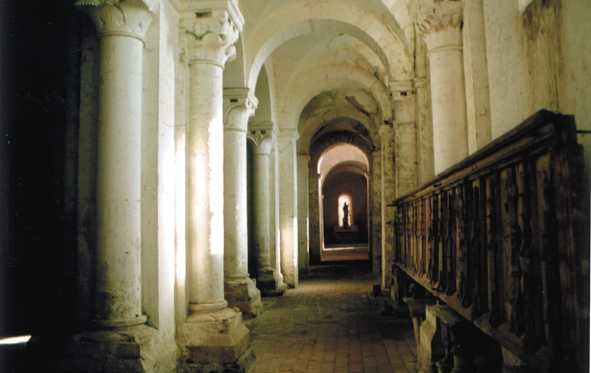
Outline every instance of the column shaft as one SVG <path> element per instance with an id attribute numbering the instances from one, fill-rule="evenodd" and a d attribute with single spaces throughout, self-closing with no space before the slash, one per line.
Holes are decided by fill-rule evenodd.
<path id="1" fill-rule="evenodd" d="M 224 202 L 225 246 L 224 251 L 225 291 L 226 299 L 231 306 L 236 306 L 247 315 L 254 316 L 258 314 L 262 308 L 259 291 L 248 275 L 248 240 L 247 171 L 247 134 L 248 118 L 253 114 L 257 104 L 256 98 L 250 96 L 248 88 L 225 88 L 224 93 L 224 111 L 226 116 L 224 127 Z"/>
<path id="2" fill-rule="evenodd" d="M 271 158 L 272 142 L 271 138 L 260 138 L 255 150 L 254 161 L 254 173 L 255 235 L 256 248 L 258 256 L 257 261 L 258 272 L 257 277 L 257 285 L 263 295 L 270 296 L 281 295 L 284 291 L 281 277 L 276 269 L 276 264 L 273 259 L 272 250 L 276 245 L 272 241 L 271 229 L 276 225 L 271 221 L 272 211 L 272 199 L 274 187 L 271 178 Z M 272 132 L 272 129 L 265 129 L 264 131 Z"/>
<path id="3" fill-rule="evenodd" d="M 101 36 L 98 138 L 97 193 L 97 230 L 95 322 L 107 327 L 127 326 L 144 322 L 141 305 L 141 203 L 141 139 L 142 105 L 142 66 L 143 44 L 141 40 L 133 37 L 113 34 Z"/>
<path id="4" fill-rule="evenodd" d="M 225 212 L 224 216 L 225 234 L 225 271 L 227 280 L 240 279 L 248 277 L 247 202 L 246 170 L 247 166 L 246 161 L 246 132 L 232 128 L 225 128 L 224 133 L 224 168 Z"/>
<path id="5" fill-rule="evenodd" d="M 416 101 L 413 92 L 413 85 L 412 81 L 397 81 L 392 84 L 392 92 L 395 122 L 395 145 L 396 167 L 396 196 L 401 196 L 415 189 L 418 183 L 417 156 L 416 104 Z"/>
<path id="6" fill-rule="evenodd" d="M 435 174 L 440 173 L 449 167 L 465 158 L 468 154 L 468 141 L 466 123 L 466 102 L 462 48 L 462 32 L 460 27 L 462 23 L 462 3 L 454 1 L 442 1 L 422 0 L 424 19 L 420 27 L 425 37 L 429 59 L 432 105 L 434 158 Z"/>
<path id="7" fill-rule="evenodd" d="M 271 194 L 270 185 L 270 154 L 259 149 L 256 149 L 254 159 L 255 159 L 254 170 L 254 187 L 255 191 L 254 195 L 255 212 L 256 216 L 255 221 L 255 238 L 258 255 L 257 262 L 259 272 L 269 272 L 273 270 L 271 263 L 271 247 L 270 216 L 271 201 L 270 200 Z"/>
<path id="8" fill-rule="evenodd" d="M 280 167 L 279 171 L 280 193 L 280 229 L 281 251 L 281 268 L 287 285 L 295 288 L 298 284 L 298 222 L 297 199 L 297 165 L 296 142 L 296 135 L 291 133 L 279 135 L 279 158 Z"/>
<path id="9" fill-rule="evenodd" d="M 464 86 L 463 79 L 463 61 L 460 47 L 441 50 L 430 51 L 432 108 L 433 112 L 433 128 L 435 172 L 438 173 L 467 157 L 467 141 Z"/>
<path id="10" fill-rule="evenodd" d="M 190 308 L 196 311 L 221 309 L 228 304 L 224 299 L 224 226 L 223 213 L 224 209 L 223 192 L 223 125 L 222 121 L 223 109 L 223 70 L 221 66 L 206 61 L 196 60 L 190 64 L 190 116 L 187 134 L 188 152 L 188 242 L 189 254 L 191 262 L 190 281 Z"/>
<path id="11" fill-rule="evenodd" d="M 396 193 L 395 177 L 394 172 L 395 167 L 394 160 L 394 143 L 393 145 L 394 132 L 391 126 L 384 125 L 380 127 L 381 155 L 381 217 L 382 258 L 381 269 L 381 289 L 386 289 L 390 286 L 391 278 L 391 264 L 393 252 L 393 230 L 389 223 L 394 216 L 394 210 L 386 205 L 392 203 L 395 197 Z"/>
<path id="12" fill-rule="evenodd" d="M 298 212 L 299 252 L 299 269 L 304 270 L 308 268 L 309 264 L 309 228 L 309 203 L 308 199 L 309 195 L 309 179 L 308 181 L 310 156 L 306 154 L 298 154 Z"/>

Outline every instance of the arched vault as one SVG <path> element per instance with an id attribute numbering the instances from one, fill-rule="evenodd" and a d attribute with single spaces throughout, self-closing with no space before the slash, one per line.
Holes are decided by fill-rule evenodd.
<path id="1" fill-rule="evenodd" d="M 275 50 L 288 41 L 300 36 L 313 33 L 337 32 L 350 35 L 362 41 L 375 52 L 386 67 L 387 75 L 392 79 L 406 79 L 411 76 L 412 68 L 412 61 L 410 48 L 404 33 L 394 17 L 383 15 L 391 13 L 371 9 L 366 3 L 353 0 L 326 0 L 320 1 L 298 0 L 274 2 L 251 24 L 252 28 L 247 34 L 246 44 L 250 52 L 246 57 L 246 63 L 248 74 L 248 87 L 254 87 L 263 64 Z"/>

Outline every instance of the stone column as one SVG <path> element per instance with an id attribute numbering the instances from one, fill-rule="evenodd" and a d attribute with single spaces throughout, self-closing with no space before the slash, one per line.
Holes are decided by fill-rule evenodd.
<path id="1" fill-rule="evenodd" d="M 234 44 L 244 23 L 236 1 L 214 0 L 195 0 L 186 3 L 181 19 L 190 76 L 189 116 L 187 132 L 187 170 L 188 174 L 187 195 L 187 225 L 189 269 L 189 314 L 179 333 L 179 343 L 183 348 L 185 355 L 182 360 L 188 370 L 214 367 L 221 371 L 244 361 L 243 357 L 248 351 L 249 330 L 243 325 L 241 312 L 228 307 L 224 295 L 224 158 L 223 102 L 223 69 L 226 61 L 235 54 Z"/>
<path id="2" fill-rule="evenodd" d="M 257 278 L 257 284 L 259 288 L 264 296 L 274 296 L 281 295 L 284 290 L 278 278 L 272 258 L 271 228 L 273 225 L 271 219 L 271 210 L 272 206 L 271 202 L 273 185 L 271 181 L 271 152 L 273 147 L 272 134 L 273 133 L 272 122 L 269 127 L 255 126 L 250 130 L 251 138 L 254 139 L 256 145 L 254 153 L 254 197 L 255 219 L 254 223 L 258 273 Z"/>
<path id="3" fill-rule="evenodd" d="M 381 286 L 382 290 L 386 290 L 390 286 L 391 280 L 391 269 L 393 254 L 393 227 L 389 224 L 394 218 L 394 209 L 386 206 L 394 201 L 396 194 L 396 190 L 394 170 L 395 169 L 394 158 L 394 131 L 392 126 L 388 125 L 382 125 L 379 130 L 381 147 L 381 223 L 381 236 L 382 240 L 381 247 L 382 251 L 381 276 Z"/>
<path id="4" fill-rule="evenodd" d="M 417 116 L 417 148 L 418 166 L 417 170 L 418 176 L 418 185 L 421 185 L 431 180 L 435 176 L 434 167 L 433 140 L 433 130 L 430 103 L 430 97 L 426 78 L 415 78 L 413 82 L 416 94 Z"/>
<path id="5" fill-rule="evenodd" d="M 371 225 L 372 229 L 371 238 L 372 260 L 372 270 L 375 275 L 381 273 L 382 243 L 382 237 L 381 232 L 382 228 L 381 223 L 381 170 L 381 152 L 378 148 L 372 151 L 370 172 L 371 180 L 371 189 L 370 200 L 371 206 L 370 210 L 371 216 Z"/>
<path id="6" fill-rule="evenodd" d="M 281 129 L 278 138 L 279 160 L 279 175 L 280 225 L 281 259 L 281 267 L 285 283 L 292 288 L 298 286 L 298 222 L 297 199 L 297 156 L 296 151 L 297 131 L 294 129 Z"/>
<path id="7" fill-rule="evenodd" d="M 163 346 L 157 330 L 145 324 L 147 318 L 142 312 L 141 245 L 141 180 L 142 138 L 144 38 L 152 20 L 153 12 L 148 1 L 115 1 L 99 6 L 79 6 L 94 20 L 100 44 L 98 102 L 96 192 L 96 246 L 93 273 L 94 284 L 89 329 L 65 341 L 61 339 L 42 341 L 38 347 L 52 352 L 41 356 L 51 356 L 51 361 L 33 361 L 33 364 L 41 364 L 48 371 L 95 371 L 99 369 L 115 372 L 149 372 L 157 361 L 168 369 L 175 366 L 176 352 L 174 347 Z"/>
<path id="8" fill-rule="evenodd" d="M 224 92 L 224 231 L 224 256 L 225 296 L 230 306 L 237 306 L 245 315 L 256 316 L 262 309 L 260 292 L 248 273 L 248 241 L 247 172 L 247 130 L 249 117 L 253 115 L 258 103 L 256 98 L 249 94 L 249 88 L 226 88 Z"/>
<path id="9" fill-rule="evenodd" d="M 418 30 L 418 26 L 415 26 L 415 77 L 413 80 L 413 85 L 415 90 L 416 102 L 417 142 L 418 166 L 418 184 L 421 185 L 431 180 L 434 176 L 433 134 L 433 130 L 429 86 L 426 78 L 428 74 L 426 45 L 424 39 Z"/>
<path id="10" fill-rule="evenodd" d="M 483 1 L 466 1 L 464 5 L 463 21 L 463 48 L 466 94 L 467 100 L 466 104 L 468 140 L 469 153 L 473 153 L 488 144 L 491 140 L 490 95 L 489 95 L 488 72 L 483 6 Z"/>
<path id="11" fill-rule="evenodd" d="M 394 113 L 395 141 L 396 167 L 396 196 L 399 197 L 415 189 L 418 185 L 417 154 L 416 106 L 415 96 L 413 92 L 413 81 L 395 81 L 390 86 L 392 93 Z"/>
<path id="12" fill-rule="evenodd" d="M 310 240 L 309 239 L 309 203 L 308 199 L 309 195 L 309 180 L 308 180 L 310 156 L 307 154 L 298 154 L 298 217 L 299 221 L 298 225 L 299 239 L 299 270 L 304 271 L 308 269 L 310 260 L 309 255 Z"/>
<path id="13" fill-rule="evenodd" d="M 275 278 L 279 287 L 283 291 L 287 289 L 282 270 L 281 245 L 281 227 L 280 204 L 280 181 L 279 160 L 280 156 L 278 139 L 274 131 L 272 141 L 273 144 L 270 158 L 271 162 L 271 218 L 271 252 L 272 264 L 275 270 Z"/>
<path id="14" fill-rule="evenodd" d="M 88 8 L 97 28 L 100 42 L 98 117 L 97 204 L 97 233 L 94 312 L 92 321 L 97 327 L 108 329 L 144 324 L 146 317 L 142 314 L 141 293 L 141 181 L 142 93 L 144 36 L 151 22 L 152 14 L 143 0 Z"/>
<path id="15" fill-rule="evenodd" d="M 309 180 L 308 209 L 309 222 L 308 227 L 309 234 L 308 236 L 309 242 L 309 259 L 312 264 L 320 264 L 320 257 L 324 238 L 321 237 L 320 222 L 320 211 L 319 188 L 319 175 L 315 166 L 309 168 L 308 182 Z M 300 192 L 305 193 L 305 190 Z"/>
<path id="16" fill-rule="evenodd" d="M 429 60 L 432 103 L 433 137 L 435 173 L 440 173 L 449 167 L 465 158 L 468 154 L 466 119 L 466 103 L 462 46 L 462 10 L 463 2 L 447 0 L 440 1 L 430 0 L 421 0 L 420 4 L 422 16 L 420 28 L 425 37 Z"/>

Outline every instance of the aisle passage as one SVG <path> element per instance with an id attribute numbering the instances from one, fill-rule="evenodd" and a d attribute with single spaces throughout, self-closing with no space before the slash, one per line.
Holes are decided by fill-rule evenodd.
<path id="1" fill-rule="evenodd" d="M 374 297 L 371 293 L 372 280 L 368 275 L 353 274 L 351 270 L 336 269 L 331 271 L 323 270 L 320 274 L 304 280 L 298 289 L 291 290 L 283 297 L 266 299 L 264 313 L 251 323 L 253 346 L 256 356 L 255 373 L 307 372 L 312 373 L 351 373 L 414 372 L 416 358 L 414 340 L 410 321 L 382 314 L 384 309 L 384 299 Z"/>

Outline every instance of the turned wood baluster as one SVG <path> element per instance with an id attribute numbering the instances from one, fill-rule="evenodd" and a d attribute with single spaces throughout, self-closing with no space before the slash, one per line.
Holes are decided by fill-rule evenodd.
<path id="1" fill-rule="evenodd" d="M 515 167 L 509 167 L 506 182 L 507 199 L 505 202 L 505 207 L 508 220 L 508 225 L 507 230 L 508 236 L 506 242 L 508 245 L 510 265 L 510 281 L 509 288 L 511 309 L 510 316 L 510 321 L 511 331 L 518 335 L 523 334 L 523 321 L 521 309 L 523 306 L 523 302 L 521 288 L 521 280 L 522 272 L 519 257 L 519 252 L 522 242 L 522 230 L 518 220 L 519 197 L 516 171 Z"/>
<path id="2" fill-rule="evenodd" d="M 487 178 L 487 234 L 488 268 L 489 305 L 490 315 L 489 322 L 494 326 L 499 324 L 503 319 L 503 308 L 504 290 L 502 285 L 503 281 L 502 251 L 500 239 L 502 232 L 501 226 L 500 201 L 500 191 L 498 187 L 500 178 L 497 171 Z"/>

